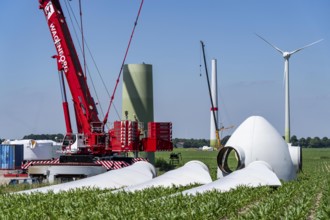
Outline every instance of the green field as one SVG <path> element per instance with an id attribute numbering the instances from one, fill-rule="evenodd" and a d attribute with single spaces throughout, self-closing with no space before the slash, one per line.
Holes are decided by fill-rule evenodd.
<path id="1" fill-rule="evenodd" d="M 18 190 L 17 188 L 1 186 L 0 191 L 0 219 L 330 219 L 330 149 L 303 149 L 303 171 L 296 181 L 284 182 L 282 186 L 276 189 L 268 187 L 262 187 L 253 189 L 244 187 L 225 193 L 210 192 L 193 197 L 180 195 L 171 197 L 166 196 L 179 192 L 193 186 L 167 189 L 160 188 L 151 189 L 136 193 L 126 193 L 108 194 L 109 190 L 88 189 L 78 190 L 57 194 L 50 193 L 46 194 L 20 195 L 12 195 L 5 192 Z M 210 170 L 212 178 L 215 179 L 216 173 L 216 160 L 217 152 L 207 152 L 190 149 L 176 149 L 175 153 L 181 153 L 182 159 L 179 166 L 190 160 L 199 160 L 207 164 Z M 170 152 L 156 153 L 156 158 L 162 158 L 169 162 Z"/>

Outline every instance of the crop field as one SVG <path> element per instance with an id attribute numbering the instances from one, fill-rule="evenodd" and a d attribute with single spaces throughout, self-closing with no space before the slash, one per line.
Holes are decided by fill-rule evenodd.
<path id="1" fill-rule="evenodd" d="M 88 188 L 55 194 L 50 192 L 46 194 L 19 195 L 7 193 L 13 191 L 17 191 L 29 186 L 8 187 L 4 186 L 0 187 L 0 219 L 330 219 L 330 149 L 303 149 L 303 170 L 296 181 L 286 182 L 279 188 L 266 187 L 254 188 L 241 187 L 226 193 L 209 192 L 199 196 L 183 196 L 178 193 L 193 186 L 174 188 L 154 188 L 135 193 L 110 193 L 110 190 L 101 190 Z M 216 175 L 216 160 L 217 152 L 210 152 L 182 149 L 176 149 L 174 153 L 181 153 L 182 159 L 178 166 L 182 165 L 186 162 L 192 160 L 200 160 L 208 165 L 213 179 Z M 156 153 L 156 157 L 169 161 L 170 152 Z"/>

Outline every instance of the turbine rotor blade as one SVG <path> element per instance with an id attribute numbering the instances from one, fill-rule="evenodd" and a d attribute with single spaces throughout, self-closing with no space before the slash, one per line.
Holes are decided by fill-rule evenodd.
<path id="1" fill-rule="evenodd" d="M 279 51 L 283 56 L 284 52 L 285 51 L 283 51 L 274 45 L 269 42 L 265 39 L 259 35 L 255 33 L 256 35 L 264 41 L 271 46 L 276 50 Z"/>
<path id="2" fill-rule="evenodd" d="M 311 46 L 324 40 L 322 39 L 319 40 L 314 42 L 302 47 L 291 52 L 290 51 L 290 55 L 291 55 L 300 51 L 301 50 Z"/>

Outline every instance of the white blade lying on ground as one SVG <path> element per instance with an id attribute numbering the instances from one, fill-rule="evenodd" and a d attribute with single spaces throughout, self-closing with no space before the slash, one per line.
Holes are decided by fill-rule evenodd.
<path id="1" fill-rule="evenodd" d="M 75 181 L 54 185 L 35 189 L 17 192 L 22 193 L 29 194 L 34 192 L 38 192 L 47 193 L 48 191 L 52 191 L 56 193 L 63 191 L 86 187 L 96 187 L 102 189 L 117 189 L 122 187 L 127 186 L 138 184 L 147 181 L 151 179 L 155 176 L 155 170 L 154 166 L 149 163 L 145 161 L 139 161 L 130 166 L 100 174 L 98 175 Z"/>
<path id="2" fill-rule="evenodd" d="M 212 182 L 207 166 L 203 163 L 199 161 L 194 160 L 188 162 L 183 166 L 174 170 L 168 172 L 155 178 L 143 183 L 137 185 L 133 185 L 116 191 L 115 192 L 125 191 L 128 192 L 132 192 L 141 190 L 154 187 L 163 187 L 182 186 L 186 186 L 190 184 L 206 184 Z"/>
<path id="3" fill-rule="evenodd" d="M 257 187 L 260 186 L 281 186 L 281 182 L 272 170 L 270 166 L 266 162 L 260 161 L 255 161 L 250 164 L 245 168 L 234 172 L 225 177 L 219 179 L 211 183 L 198 187 L 183 191 L 182 194 L 185 195 L 196 195 L 196 194 L 214 190 L 221 192 L 225 192 L 238 187 L 239 186 Z"/>

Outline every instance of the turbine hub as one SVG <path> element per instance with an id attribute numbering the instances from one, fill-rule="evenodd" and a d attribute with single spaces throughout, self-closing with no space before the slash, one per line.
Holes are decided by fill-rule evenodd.
<path id="1" fill-rule="evenodd" d="M 289 59 L 291 55 L 291 53 L 289 52 L 285 52 L 284 51 L 283 56 L 285 59 Z"/>

